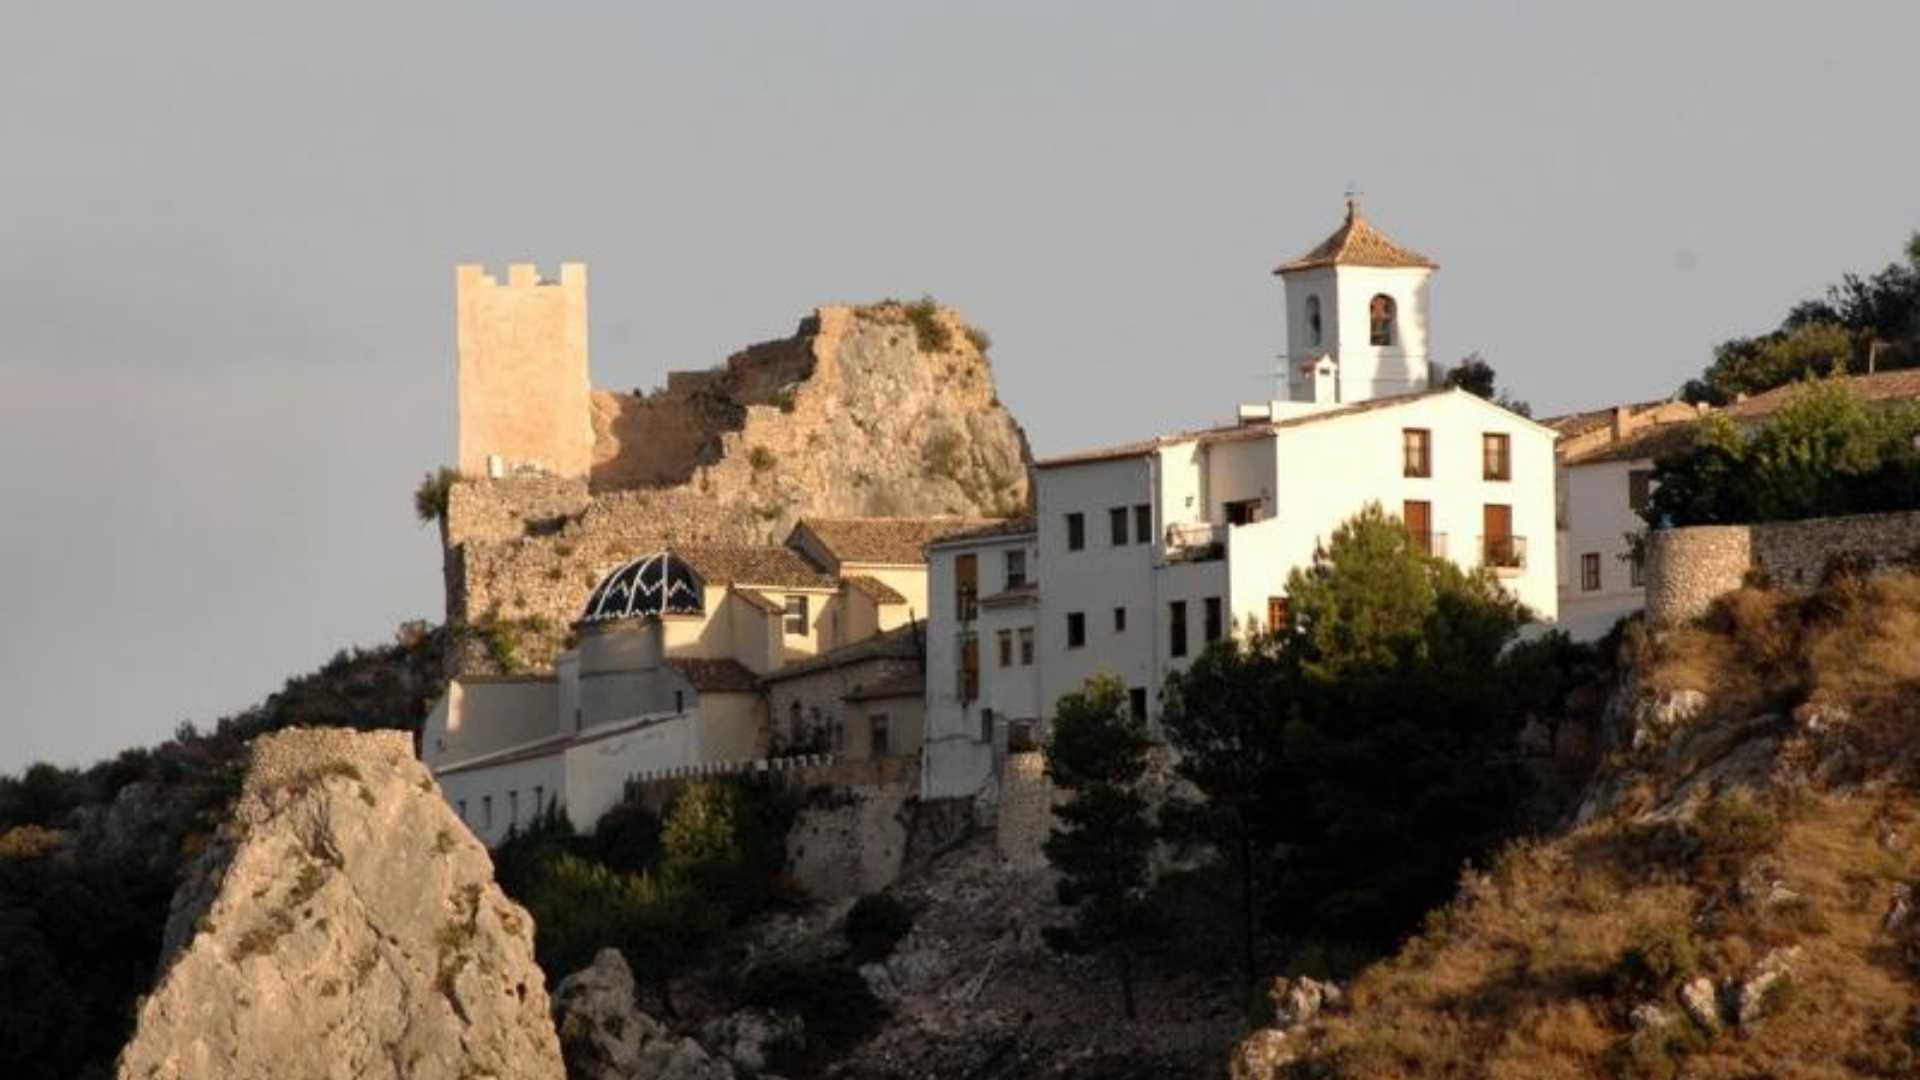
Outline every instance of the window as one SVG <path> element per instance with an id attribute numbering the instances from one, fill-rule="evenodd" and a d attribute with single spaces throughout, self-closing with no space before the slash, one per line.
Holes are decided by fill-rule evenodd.
<path id="1" fill-rule="evenodd" d="M 1583 591 L 1598 591 L 1601 586 L 1601 578 L 1600 557 L 1599 553 L 1586 553 L 1581 556 L 1581 586 Z"/>
<path id="2" fill-rule="evenodd" d="M 1524 541 L 1512 533 L 1512 509 L 1510 505 L 1486 504 L 1483 508 L 1483 563 L 1497 568 L 1508 569 L 1524 569 Z"/>
<path id="3" fill-rule="evenodd" d="M 1651 470 L 1637 469 L 1628 472 L 1628 502 L 1631 510 L 1640 511 L 1647 506 L 1650 494 Z"/>
<path id="4" fill-rule="evenodd" d="M 978 699 L 979 674 L 979 651 L 977 635 L 968 631 L 960 639 L 959 681 L 958 693 L 962 705 Z"/>
<path id="5" fill-rule="evenodd" d="M 482 798 L 482 806 L 483 828 L 491 831 L 493 824 L 493 816 L 492 797 L 489 795 Z"/>
<path id="6" fill-rule="evenodd" d="M 1128 507 L 1116 507 L 1109 510 L 1111 540 L 1112 546 L 1125 546 L 1128 542 Z"/>
<path id="7" fill-rule="evenodd" d="M 684 712 L 684 691 L 676 689 L 674 693 L 674 709 L 677 714 Z"/>
<path id="8" fill-rule="evenodd" d="M 1424 478 L 1432 476 L 1431 451 L 1431 433 L 1426 429 L 1410 429 L 1403 429 L 1403 476 L 1408 477 Z"/>
<path id="9" fill-rule="evenodd" d="M 1005 668 L 1012 665 L 1013 653 L 1013 635 L 1011 630 L 999 630 L 996 635 L 999 667 Z"/>
<path id="10" fill-rule="evenodd" d="M 1269 597 L 1268 604 L 1268 629 L 1276 632 L 1291 625 L 1289 600 L 1284 597 Z"/>
<path id="11" fill-rule="evenodd" d="M 545 808 L 544 791 L 544 786 L 536 785 L 534 792 L 534 813 L 536 820 Z"/>
<path id="12" fill-rule="evenodd" d="M 1406 527 L 1413 545 L 1416 549 L 1430 555 L 1438 555 L 1432 529 L 1432 514 L 1430 502 L 1418 500 L 1408 500 L 1403 502 L 1402 520 Z"/>
<path id="13" fill-rule="evenodd" d="M 1129 689 L 1129 698 L 1130 712 L 1133 719 L 1144 724 L 1147 720 L 1147 690 L 1143 687 L 1134 687 Z"/>
<path id="14" fill-rule="evenodd" d="M 1259 520 L 1263 501 L 1258 498 L 1225 502 L 1224 510 L 1228 525 L 1244 525 L 1253 523 Z"/>
<path id="15" fill-rule="evenodd" d="M 1511 479 L 1510 437 L 1503 433 L 1484 433 L 1483 438 L 1483 479 L 1503 481 Z"/>
<path id="16" fill-rule="evenodd" d="M 1034 633 L 1032 627 L 1018 629 L 1019 653 L 1021 666 L 1031 666 L 1034 659 Z"/>
<path id="17" fill-rule="evenodd" d="M 955 565 L 955 601 L 958 620 L 964 623 L 973 621 L 977 616 L 978 584 L 978 557 L 972 553 L 956 556 Z"/>
<path id="18" fill-rule="evenodd" d="M 1069 551 L 1078 551 L 1084 549 L 1085 543 L 1085 522 L 1083 513 L 1074 512 L 1065 515 L 1067 535 L 1067 546 Z"/>
<path id="19" fill-rule="evenodd" d="M 519 823 L 518 816 L 518 794 L 517 789 L 509 791 L 509 805 L 510 827 L 517 827 Z"/>
<path id="20" fill-rule="evenodd" d="M 1323 327 L 1321 305 L 1318 295 L 1307 297 L 1305 304 L 1306 325 L 1308 342 L 1309 346 L 1318 346 L 1322 344 L 1323 338 Z"/>
<path id="21" fill-rule="evenodd" d="M 798 742 L 802 737 L 804 721 L 800 702 L 796 700 L 790 704 L 789 715 L 789 737 Z"/>
<path id="22" fill-rule="evenodd" d="M 1151 543 L 1152 529 L 1151 506 L 1147 504 L 1138 504 L 1133 507 L 1135 543 Z"/>
<path id="23" fill-rule="evenodd" d="M 1018 588 L 1027 583 L 1026 551 L 1022 549 L 1005 551 L 1004 556 L 1005 578 L 1005 588 L 1010 589 Z"/>
<path id="24" fill-rule="evenodd" d="M 1067 648 L 1079 648 L 1085 645 L 1085 614 L 1080 612 L 1071 612 L 1066 615 L 1067 629 Z"/>
<path id="25" fill-rule="evenodd" d="M 1637 554 L 1629 554 L 1628 562 L 1630 577 L 1630 586 L 1636 588 L 1644 587 L 1645 583 L 1644 564 L 1644 558 Z"/>
<path id="26" fill-rule="evenodd" d="M 1169 604 L 1170 630 L 1170 655 L 1174 657 L 1183 657 L 1187 655 L 1186 625 L 1186 603 L 1182 601 L 1174 601 Z"/>
<path id="27" fill-rule="evenodd" d="M 1397 309 L 1395 301 L 1391 297 L 1384 294 L 1376 294 L 1371 300 L 1369 309 L 1370 323 L 1370 344 L 1374 346 L 1389 347 L 1395 344 L 1395 320 Z"/>
<path id="28" fill-rule="evenodd" d="M 870 757 L 884 757 L 890 753 L 889 718 L 884 714 L 877 714 L 869 718 L 870 732 Z"/>
<path id="29" fill-rule="evenodd" d="M 1212 643 L 1218 641 L 1222 637 L 1224 626 L 1222 601 L 1220 597 L 1208 597 L 1204 599 L 1203 634 L 1205 642 Z"/>
<path id="30" fill-rule="evenodd" d="M 1125 632 L 1127 624 L 1127 609 L 1123 606 L 1113 608 L 1113 629 L 1116 634 Z"/>
<path id="31" fill-rule="evenodd" d="M 990 743 L 993 737 L 994 719 L 994 713 L 992 709 L 988 708 L 981 711 L 980 720 L 979 741 Z"/>
<path id="32" fill-rule="evenodd" d="M 802 595 L 790 595 L 785 598 L 784 632 L 788 635 L 806 635 L 810 624 L 809 613 L 809 597 Z"/>
<path id="33" fill-rule="evenodd" d="M 462 799 L 457 804 L 459 817 L 463 823 L 467 822 L 468 814 L 468 805 L 466 800 Z"/>

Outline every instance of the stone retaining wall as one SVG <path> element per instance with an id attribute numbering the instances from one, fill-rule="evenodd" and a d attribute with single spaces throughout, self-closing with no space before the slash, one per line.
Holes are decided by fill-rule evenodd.
<path id="1" fill-rule="evenodd" d="M 1649 622 L 1677 622 L 1700 617 L 1719 596 L 1741 586 L 1751 572 L 1761 573 L 1776 586 L 1804 589 L 1815 587 L 1837 558 L 1879 564 L 1909 560 L 1920 548 L 1920 512 L 1900 512 L 1745 525 L 1701 526 L 1656 530 L 1649 533 L 1646 552 L 1646 609 Z"/>

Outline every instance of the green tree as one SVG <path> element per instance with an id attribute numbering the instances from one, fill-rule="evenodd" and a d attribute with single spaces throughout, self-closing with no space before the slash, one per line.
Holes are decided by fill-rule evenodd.
<path id="1" fill-rule="evenodd" d="M 1042 849 L 1059 872 L 1058 899 L 1075 912 L 1070 926 L 1046 928 L 1046 941 L 1061 951 L 1106 951 L 1114 957 L 1126 1017 L 1137 1016 L 1133 979 L 1133 950 L 1159 928 L 1148 898 L 1148 860 L 1155 832 L 1147 802 L 1140 789 L 1151 744 L 1142 720 L 1130 713 L 1126 688 L 1116 677 L 1096 675 L 1079 691 L 1063 696 L 1057 704 L 1053 732 L 1046 746 L 1047 771 L 1054 784 L 1071 794 L 1071 799 L 1055 811 L 1061 825 L 1051 830 Z"/>
<path id="2" fill-rule="evenodd" d="M 1283 762 L 1282 733 L 1292 690 L 1298 679 L 1297 650 L 1289 648 L 1282 628 L 1242 638 L 1229 637 L 1205 650 L 1187 669 L 1168 674 L 1160 712 L 1168 744 L 1176 751 L 1176 772 L 1204 797 L 1197 799 L 1173 797 L 1161 812 L 1162 833 L 1175 843 L 1204 845 L 1219 853 L 1231 874 L 1236 895 L 1243 976 L 1249 987 L 1258 979 L 1259 914 L 1271 876 L 1279 834 L 1279 817 L 1287 812 L 1284 791 L 1278 784 Z"/>
<path id="3" fill-rule="evenodd" d="M 1529 418 L 1533 413 L 1528 403 L 1514 398 L 1504 391 L 1497 388 L 1497 371 L 1477 352 L 1473 352 L 1447 371 L 1444 380 L 1445 387 L 1461 389 Z"/>

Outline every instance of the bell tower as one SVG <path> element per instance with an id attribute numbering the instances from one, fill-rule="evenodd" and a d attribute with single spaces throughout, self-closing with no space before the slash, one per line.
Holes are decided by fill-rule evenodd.
<path id="1" fill-rule="evenodd" d="M 504 285 L 478 265 L 459 265 L 456 274 L 456 311 L 458 354 L 458 463 L 461 474 L 475 479 L 528 467 L 566 477 L 586 478 L 591 471 L 594 442 L 590 397 L 585 264 L 562 264 L 557 280 L 543 278 L 534 264 L 510 264 Z"/>
<path id="2" fill-rule="evenodd" d="M 1344 223 L 1310 252 L 1277 267 L 1273 273 L 1282 279 L 1287 317 L 1286 379 L 1283 399 L 1304 402 L 1347 403 L 1424 390 L 1429 386 L 1428 326 L 1429 280 L 1438 265 L 1425 256 L 1392 242 L 1362 215 L 1356 195 L 1349 195 Z"/>

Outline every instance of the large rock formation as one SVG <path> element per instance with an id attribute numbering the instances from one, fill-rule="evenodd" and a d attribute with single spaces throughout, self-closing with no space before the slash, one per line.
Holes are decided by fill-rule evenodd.
<path id="1" fill-rule="evenodd" d="M 489 855 L 449 810 L 404 733 L 294 729 L 258 739 L 229 823 L 190 870 L 170 913 L 160 983 L 139 1009 L 137 1031 L 118 1064 L 122 1080 L 209 1078 L 536 1078 L 558 1080 L 564 1074 L 542 975 L 533 960 L 533 922 L 493 884 Z"/>
<path id="2" fill-rule="evenodd" d="M 665 388 L 651 394 L 594 391 L 595 461 L 591 482 L 536 474 L 456 483 L 448 493 L 444 524 L 449 623 L 485 625 L 495 636 L 493 653 L 514 652 L 515 666 L 544 667 L 601 575 L 636 553 L 671 542 L 778 543 L 802 516 L 1009 516 L 1027 506 L 1030 456 L 1024 434 L 997 397 L 983 337 L 945 307 L 885 302 L 861 307 L 828 306 L 803 319 L 795 336 L 750 347 L 710 371 L 672 373 Z M 463 670 L 487 668 L 486 650 L 469 650 Z"/>

